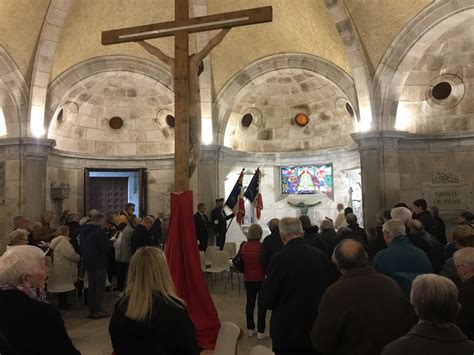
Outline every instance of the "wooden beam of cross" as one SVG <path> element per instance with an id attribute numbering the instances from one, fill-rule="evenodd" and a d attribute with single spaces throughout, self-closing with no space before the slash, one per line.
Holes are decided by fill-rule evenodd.
<path id="1" fill-rule="evenodd" d="M 174 68 L 173 72 L 174 78 L 175 112 L 175 191 L 189 191 L 189 123 L 190 109 L 189 94 L 190 81 L 197 78 L 190 78 L 190 69 L 189 40 L 189 33 L 194 33 L 263 23 L 272 21 L 272 7 L 270 6 L 199 17 L 189 18 L 189 0 L 175 0 L 175 20 L 167 22 L 119 29 L 102 32 L 102 45 L 110 45 L 119 43 L 143 41 L 149 39 L 175 36 L 175 57 L 166 59 L 173 60 Z M 207 53 L 213 48 L 207 48 Z M 156 57 L 162 58 L 162 53 Z M 221 41 L 216 41 L 215 46 Z"/>

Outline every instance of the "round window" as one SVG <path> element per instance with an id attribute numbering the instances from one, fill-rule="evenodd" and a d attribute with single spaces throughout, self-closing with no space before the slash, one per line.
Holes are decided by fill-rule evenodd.
<path id="1" fill-rule="evenodd" d="M 62 122 L 63 120 L 63 109 L 61 109 L 58 114 L 57 116 L 57 120 L 58 122 Z"/>
<path id="2" fill-rule="evenodd" d="M 440 82 L 433 87 L 432 92 L 432 96 L 437 100 L 444 100 L 448 98 L 451 95 L 453 88 L 451 84 L 447 82 Z"/>
<path id="3" fill-rule="evenodd" d="M 123 119 L 117 116 L 113 117 L 109 120 L 109 125 L 111 128 L 116 130 L 122 128 L 123 124 L 124 124 Z"/>
<path id="4" fill-rule="evenodd" d="M 244 115 L 241 120 L 242 127 L 247 128 L 252 124 L 253 120 L 253 118 L 252 114 L 248 113 Z"/>
<path id="5" fill-rule="evenodd" d="M 309 118 L 307 114 L 303 113 L 299 113 L 295 116 L 294 120 L 297 125 L 301 127 L 305 127 L 309 122 Z"/>
<path id="6" fill-rule="evenodd" d="M 166 116 L 166 123 L 167 123 L 169 127 L 174 128 L 175 126 L 175 117 L 169 114 L 169 115 Z"/>
<path id="7" fill-rule="evenodd" d="M 346 103 L 345 106 L 345 108 L 347 112 L 350 117 L 354 117 L 354 111 L 352 106 L 348 103 Z"/>

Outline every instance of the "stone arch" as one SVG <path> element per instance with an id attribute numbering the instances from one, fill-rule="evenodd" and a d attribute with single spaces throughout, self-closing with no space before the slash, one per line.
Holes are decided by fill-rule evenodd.
<path id="1" fill-rule="evenodd" d="M 19 69 L 14 61 L 3 46 L 0 44 L 0 106 L 4 113 L 7 132 L 7 137 L 20 137 L 26 135 L 27 123 L 26 119 L 28 108 L 28 103 L 29 89 Z"/>
<path id="2" fill-rule="evenodd" d="M 474 4 L 470 2 L 442 0 L 433 3 L 418 14 L 412 20 L 395 39 L 384 55 L 377 69 L 374 80 L 374 90 L 376 102 L 376 116 L 378 128 L 385 130 L 394 130 L 399 100 L 404 86 L 412 69 L 422 57 L 424 53 L 435 40 L 454 27 L 474 16 Z"/>
<path id="3" fill-rule="evenodd" d="M 44 136 L 44 130 L 46 118 L 46 110 L 47 90 L 51 71 L 57 46 L 63 26 L 67 16 L 72 0 L 52 0 L 50 4 L 42 27 L 34 61 L 31 81 L 28 117 L 29 126 L 29 135 L 40 137 Z"/>
<path id="4" fill-rule="evenodd" d="M 344 71 L 336 65 L 322 58 L 312 55 L 301 53 L 287 53 L 283 54 L 277 54 L 262 58 L 252 63 L 238 72 L 223 86 L 216 98 L 214 108 L 215 123 L 217 127 L 215 131 L 217 135 L 217 144 L 223 144 L 225 132 L 230 115 L 238 93 L 249 83 L 260 76 L 273 71 L 277 71 L 283 69 L 304 69 L 323 76 L 331 81 L 345 93 L 358 114 L 357 95 L 353 79 Z"/>
<path id="5" fill-rule="evenodd" d="M 47 114 L 45 127 L 48 127 L 61 101 L 72 89 L 77 84 L 83 80 L 100 73 L 118 71 L 138 73 L 151 78 L 159 82 L 172 92 L 172 77 L 170 72 L 159 65 L 147 60 L 129 56 L 102 56 L 86 60 L 77 64 L 63 72 L 50 83 L 48 90 L 46 109 Z"/>
<path id="6" fill-rule="evenodd" d="M 372 124 L 373 110 L 373 101 L 372 73 L 369 67 L 367 56 L 353 22 L 348 13 L 347 7 L 344 1 L 330 0 L 325 0 L 325 4 L 345 47 L 352 70 L 352 74 L 356 89 L 361 123 L 361 130 L 365 131 L 370 129 Z"/>

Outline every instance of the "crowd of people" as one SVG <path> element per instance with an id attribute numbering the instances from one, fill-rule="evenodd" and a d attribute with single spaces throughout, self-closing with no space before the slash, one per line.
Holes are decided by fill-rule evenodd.
<path id="1" fill-rule="evenodd" d="M 335 354 L 472 354 L 474 350 L 474 240 L 473 215 L 467 211 L 461 213 L 452 233 L 452 242 L 448 243 L 446 227 L 436 208 L 428 210 L 426 200 L 413 201 L 411 208 L 402 203 L 378 215 L 379 223 L 375 228 L 362 229 L 353 210 L 338 204 L 338 214 L 334 220 L 327 218 L 318 227 L 305 215 L 295 218 L 271 219 L 268 223 L 270 234 L 263 239 L 263 228 L 257 224 L 251 225 L 239 250 L 244 266 L 243 276 L 247 300 L 245 308 L 247 335 L 259 339 L 271 338 L 273 351 L 278 355 Z M 196 332 L 183 301 L 176 293 L 162 248 L 166 238 L 167 220 L 160 216 L 135 217 L 133 204 L 128 204 L 116 217 L 108 218 L 95 209 L 81 219 L 74 213 L 65 210 L 58 227 L 53 227 L 54 213 L 44 212 L 40 222 L 30 222 L 24 215 L 13 218 L 14 230 L 10 233 L 7 250 L 0 259 L 0 354 L 80 354 L 69 339 L 60 311 L 71 309 L 67 298 L 69 291 L 87 292 L 88 315 L 92 320 L 111 316 L 109 330 L 115 354 L 199 354 Z M 225 242 L 227 216 L 223 210 L 223 201 L 219 198 L 209 220 L 205 204 L 200 203 L 194 217 L 197 249 L 207 250 L 210 231 L 214 230 L 217 246 L 222 248 Z M 112 314 L 101 305 L 107 284 L 115 288 L 118 298 Z M 47 302 L 46 291 L 57 296 L 56 306 Z M 266 321 L 267 310 L 271 312 L 268 336 Z M 24 334 L 28 334 L 28 342 L 24 341 Z M 254 317 L 257 308 L 257 323 Z"/>

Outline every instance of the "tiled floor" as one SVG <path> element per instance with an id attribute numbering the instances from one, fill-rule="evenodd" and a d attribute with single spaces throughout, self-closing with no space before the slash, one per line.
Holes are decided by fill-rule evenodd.
<path id="1" fill-rule="evenodd" d="M 109 319 L 90 320 L 86 318 L 88 311 L 77 306 L 77 310 L 64 312 L 63 314 L 68 332 L 73 342 L 83 355 L 110 355 L 112 351 L 108 329 Z M 238 344 L 238 355 L 249 354 L 252 347 L 259 344 L 269 347 L 271 347 L 271 339 L 258 340 L 254 337 L 250 338 L 246 336 L 245 305 L 245 291 L 242 284 L 239 295 L 235 284 L 232 291 L 228 285 L 226 295 L 224 292 L 224 283 L 218 276 L 218 281 L 211 290 L 211 294 L 218 312 L 221 322 L 227 321 L 231 321 L 235 323 L 245 331 L 244 335 Z M 108 307 L 112 308 L 113 299 L 109 297 L 106 301 Z M 267 315 L 267 328 L 269 323 L 269 315 Z"/>

